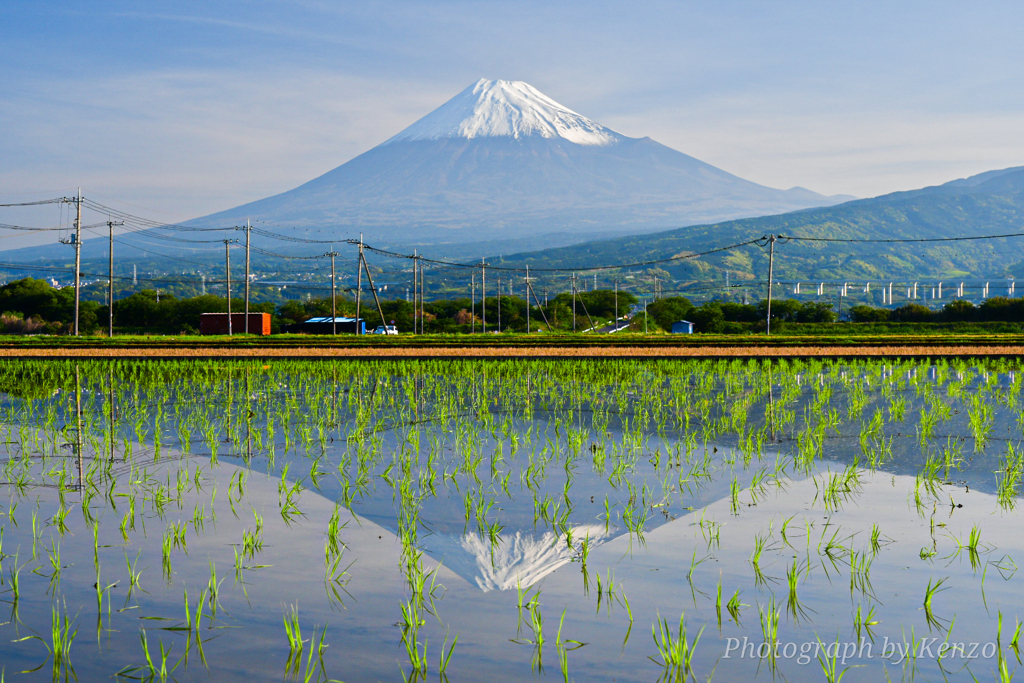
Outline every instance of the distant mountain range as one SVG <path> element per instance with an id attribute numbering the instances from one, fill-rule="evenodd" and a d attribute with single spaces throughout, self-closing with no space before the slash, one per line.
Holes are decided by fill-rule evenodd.
<path id="1" fill-rule="evenodd" d="M 556 267 L 581 268 L 587 264 L 627 263 L 705 251 L 713 247 L 737 243 L 771 233 L 791 236 L 881 240 L 885 239 L 956 238 L 1024 232 L 1024 166 L 984 173 L 933 187 L 847 202 L 836 206 L 689 227 L 645 235 L 595 241 L 556 249 L 514 254 L 500 259 L 506 264 L 528 263 L 535 268 Z M 810 282 L 846 278 L 873 281 L 955 278 L 995 278 L 1024 276 L 1024 237 L 993 240 L 971 240 L 931 243 L 789 242 L 776 246 L 775 279 Z M 660 266 L 677 279 L 695 281 L 724 280 L 727 269 L 735 282 L 767 279 L 767 251 L 755 245 L 740 249 Z"/>
<path id="2" fill-rule="evenodd" d="M 749 182 L 646 138 L 628 138 L 561 105 L 525 83 L 481 80 L 394 137 L 326 174 L 291 191 L 192 221 L 189 225 L 212 227 L 241 225 L 249 218 L 260 230 L 253 235 L 254 246 L 277 253 L 316 255 L 362 232 L 368 243 L 398 251 L 461 259 L 490 255 L 490 262 L 576 268 L 658 259 L 743 241 L 768 233 L 796 236 L 869 239 L 973 236 L 1024 231 L 1024 167 L 993 171 L 933 187 L 860 200 L 824 196 L 799 188 L 777 190 Z M 916 244 L 793 242 L 778 245 L 777 279 L 816 281 L 843 278 L 867 280 L 930 278 L 1005 277 L 1024 273 L 1019 239 Z M 153 234 L 138 232 L 117 237 L 118 262 L 146 261 L 151 268 L 181 271 L 219 268 L 224 251 L 214 245 L 220 233 Z M 749 247 L 660 266 L 683 283 L 732 280 L 764 280 L 767 271 L 764 249 Z M 66 245 L 5 251 L 3 261 L 69 264 L 72 252 Z M 311 267 L 311 261 L 284 261 L 256 252 L 255 268 L 283 273 Z M 84 261 L 106 258 L 106 239 L 84 241 Z M 264 230 L 287 236 L 287 242 L 259 234 Z M 210 238 L 211 244 L 175 240 Z"/>

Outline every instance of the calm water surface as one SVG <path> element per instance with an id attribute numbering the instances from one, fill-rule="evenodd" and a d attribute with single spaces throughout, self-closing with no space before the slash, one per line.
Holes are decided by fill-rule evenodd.
<path id="1" fill-rule="evenodd" d="M 762 680 L 843 681 L 1000 679 L 1019 667 L 1021 522 L 1017 496 L 1024 467 L 1020 368 L 1016 362 L 798 363 L 587 361 L 523 362 L 117 362 L 0 362 L 0 434 L 3 438 L 0 663 L 6 680 L 444 680 Z"/>

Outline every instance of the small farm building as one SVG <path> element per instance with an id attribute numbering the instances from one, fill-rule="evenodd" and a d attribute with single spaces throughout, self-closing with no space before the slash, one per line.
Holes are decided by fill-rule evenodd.
<path id="1" fill-rule="evenodd" d="M 671 330 L 671 334 L 692 334 L 694 331 L 694 323 L 685 320 L 672 323 Z"/>

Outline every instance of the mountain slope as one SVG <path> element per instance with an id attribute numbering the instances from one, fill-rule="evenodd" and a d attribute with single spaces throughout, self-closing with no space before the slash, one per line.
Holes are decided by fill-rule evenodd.
<path id="1" fill-rule="evenodd" d="M 587 264 L 613 264 L 658 259 L 679 254 L 701 252 L 717 246 L 737 243 L 771 233 L 792 236 L 862 239 L 952 238 L 1024 232 L 1024 166 L 981 174 L 935 187 L 849 202 L 836 206 L 685 228 L 646 235 L 591 242 L 563 248 L 517 254 L 500 259 L 506 264 L 529 263 L 533 267 L 583 267 Z M 1024 238 L 933 243 L 837 243 L 792 241 L 776 245 L 776 279 L 814 281 L 838 279 L 878 280 L 929 278 L 1024 276 L 1020 249 Z M 767 271 L 766 251 L 759 246 L 750 246 L 731 251 L 661 266 L 676 279 L 695 281 L 723 280 L 727 269 L 735 282 L 745 279 L 764 281 Z"/>
<path id="2" fill-rule="evenodd" d="M 423 244 L 534 238 L 561 233 L 561 239 L 577 241 L 599 235 L 639 233 L 670 227 L 833 204 L 847 197 L 831 199 L 803 189 L 777 190 L 749 182 L 646 138 L 628 138 L 558 104 L 524 82 L 480 81 L 391 139 L 335 169 L 291 191 L 200 219 L 204 225 L 230 225 L 251 218 L 311 231 L 333 232 L 344 238 L 362 232 L 370 239 Z"/>

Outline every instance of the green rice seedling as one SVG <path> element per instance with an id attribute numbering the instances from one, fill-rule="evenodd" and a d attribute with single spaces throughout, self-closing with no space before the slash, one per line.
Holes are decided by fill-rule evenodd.
<path id="1" fill-rule="evenodd" d="M 588 556 L 590 551 L 589 530 L 585 535 L 585 536 L 579 547 L 579 560 L 585 571 Z"/>
<path id="2" fill-rule="evenodd" d="M 560 669 L 562 673 L 565 683 L 569 683 L 568 666 L 568 651 L 562 642 L 561 636 L 566 610 L 563 610 L 556 635 L 555 641 L 557 654 L 559 658 Z"/>
<path id="3" fill-rule="evenodd" d="M 522 613 L 525 606 L 529 603 L 530 593 L 532 589 L 532 586 L 523 587 L 518 577 L 516 586 L 517 592 L 517 611 L 518 617 L 517 621 L 521 626 L 522 618 Z M 600 581 L 600 575 L 598 575 L 598 581 Z M 519 629 L 519 626 L 517 626 L 517 633 Z"/>
<path id="4" fill-rule="evenodd" d="M 994 419 L 993 410 L 984 396 L 974 395 L 971 399 L 968 414 L 971 429 L 974 437 L 977 450 L 982 450 L 990 435 Z"/>
<path id="5" fill-rule="evenodd" d="M 737 477 L 734 474 L 730 487 L 730 509 L 733 515 L 738 515 L 740 510 L 739 501 L 739 497 L 740 489 Z"/>
<path id="6" fill-rule="evenodd" d="M 857 640 L 862 641 L 862 630 L 869 638 L 873 640 L 872 628 L 879 623 L 875 614 L 875 607 L 873 604 L 866 613 L 862 614 L 862 607 L 859 603 L 854 618 L 854 629 L 857 635 Z"/>
<path id="7" fill-rule="evenodd" d="M 683 680 L 689 677 L 694 677 L 693 668 L 693 658 L 695 651 L 703 632 L 703 626 L 691 641 L 688 636 L 685 621 L 685 612 L 680 617 L 679 625 L 674 635 L 667 619 L 659 617 L 652 629 L 652 636 L 661 661 L 652 656 L 650 659 L 664 668 L 666 679 Z"/>
<path id="8" fill-rule="evenodd" d="M 324 580 L 325 588 L 329 598 L 340 605 L 344 605 L 344 601 L 341 595 L 341 591 L 350 596 L 346 588 L 349 581 L 347 568 L 351 567 L 352 562 L 342 568 L 341 563 L 342 559 L 339 554 L 331 560 L 330 564 L 325 568 L 325 576 Z"/>
<path id="9" fill-rule="evenodd" d="M 39 566 L 32 572 L 50 577 L 50 590 L 54 590 L 58 584 L 59 586 L 61 572 L 66 566 L 62 564 L 60 545 L 51 539 L 51 543 L 50 547 L 47 551 L 47 557 L 50 568 L 49 574 L 42 572 Z M 2 550 L 0 550 L 0 556 L 2 556 Z"/>
<path id="10" fill-rule="evenodd" d="M 906 401 L 903 396 L 896 396 L 890 399 L 889 410 L 889 420 L 895 422 L 901 422 L 905 419 Z"/>
<path id="11" fill-rule="evenodd" d="M 140 587 L 141 574 L 142 572 L 136 569 L 141 552 L 137 553 L 134 563 L 130 560 L 126 551 L 125 552 L 125 557 L 127 568 L 129 575 L 129 585 L 128 600 L 131 596 L 136 587 Z"/>
<path id="12" fill-rule="evenodd" d="M 1015 671 L 1010 671 L 1004 654 L 1001 640 L 1002 630 L 1002 613 L 999 611 L 998 616 L 996 641 L 995 646 L 997 661 L 997 666 L 996 670 L 997 680 L 1001 683 L 1009 683 L 1013 678 Z M 1018 624 L 1018 632 L 1019 630 L 1019 622 Z"/>
<path id="13" fill-rule="evenodd" d="M 740 591 L 737 589 L 726 605 L 726 609 L 738 627 L 741 608 L 747 606 L 740 602 Z"/>
<path id="14" fill-rule="evenodd" d="M 442 646 L 440 655 L 438 672 L 441 679 L 446 680 L 446 672 L 459 637 L 456 635 L 450 647 L 448 647 L 448 637 L 449 635 L 446 630 L 445 640 Z"/>
<path id="15" fill-rule="evenodd" d="M 58 531 L 58 533 L 62 536 L 68 531 L 68 527 L 66 521 L 69 509 L 62 504 L 52 518 L 51 523 Z"/>
<path id="16" fill-rule="evenodd" d="M 67 615 L 66 605 L 62 614 L 58 612 L 56 605 L 51 607 L 51 629 L 49 641 L 37 635 L 28 636 L 14 640 L 13 642 L 20 642 L 30 640 L 37 640 L 43 644 L 52 663 L 52 676 L 55 681 L 59 680 L 62 674 L 67 678 L 69 674 L 77 679 L 70 661 L 70 650 L 77 633 L 77 629 L 72 630 L 73 622 Z"/>
<path id="17" fill-rule="evenodd" d="M 1024 476 L 1024 448 L 1015 448 L 1012 442 L 1008 442 L 1006 454 L 997 473 L 997 497 L 1001 506 L 1008 509 L 1012 509 L 1015 503 L 1017 491 Z"/>
<path id="18" fill-rule="evenodd" d="M 285 613 L 283 619 L 284 626 L 289 647 L 289 660 L 291 660 L 293 655 L 297 653 L 301 653 L 304 647 L 305 641 L 302 637 L 298 616 L 298 609 L 297 605 L 292 605 L 289 612 Z"/>
<path id="19" fill-rule="evenodd" d="M 780 610 L 776 607 L 775 598 L 771 597 L 765 607 L 759 607 L 760 624 L 764 641 L 768 646 L 769 651 L 768 660 L 770 668 L 774 671 L 776 666 L 775 652 L 778 639 L 778 628 L 780 617 Z"/>
<path id="20" fill-rule="evenodd" d="M 881 542 L 880 527 L 875 523 L 872 527 L 870 538 L 870 543 L 872 554 L 878 554 L 881 549 Z"/>
<path id="21" fill-rule="evenodd" d="M 965 546 L 971 558 L 972 566 L 976 566 L 979 552 L 980 538 L 980 528 L 978 525 L 974 525 L 970 532 L 967 544 Z"/>
<path id="22" fill-rule="evenodd" d="M 953 437 L 948 437 L 942 453 L 944 473 L 944 477 L 948 479 L 950 470 L 959 470 L 963 463 L 962 449 L 961 442 Z"/>
<path id="23" fill-rule="evenodd" d="M 786 604 L 788 612 L 795 622 L 802 618 L 807 616 L 805 608 L 801 605 L 798 595 L 798 588 L 800 576 L 808 567 L 801 564 L 797 558 L 794 558 L 793 563 L 787 568 L 787 580 L 788 592 Z"/>
<path id="24" fill-rule="evenodd" d="M 212 559 L 210 561 L 210 578 L 207 586 L 206 593 L 210 609 L 210 615 L 215 620 L 220 603 L 221 585 L 225 579 L 218 579 L 216 567 Z"/>
<path id="25" fill-rule="evenodd" d="M 846 667 L 840 670 L 838 660 L 841 647 L 838 638 L 834 644 L 826 645 L 818 638 L 819 647 L 817 650 L 816 658 L 823 672 L 825 683 L 840 683 L 846 674 L 852 667 Z"/>
<path id="26" fill-rule="evenodd" d="M 628 642 L 634 622 L 634 618 L 632 612 L 630 604 L 627 597 L 624 592 L 621 595 L 622 603 L 626 610 L 629 622 L 623 642 L 623 649 Z"/>
<path id="27" fill-rule="evenodd" d="M 160 650 L 159 667 L 154 663 L 148 647 L 148 641 L 146 632 L 144 628 L 140 632 L 140 639 L 146 662 L 146 667 L 127 667 L 117 674 L 121 675 L 142 674 L 142 679 L 148 681 L 157 681 L 165 683 L 182 662 L 182 657 L 172 666 L 168 669 L 168 661 L 171 651 L 170 647 L 165 649 L 163 642 L 159 643 Z"/>
<path id="28" fill-rule="evenodd" d="M 533 633 L 533 642 L 539 650 L 543 647 L 545 640 L 543 629 L 543 617 L 541 613 L 539 599 L 539 593 L 537 591 L 527 605 L 529 619 L 528 623 Z"/>
<path id="29" fill-rule="evenodd" d="M 9 590 L 12 603 L 16 606 L 20 598 L 20 575 L 21 571 L 27 564 L 19 566 L 18 562 L 19 554 L 15 553 L 13 567 L 8 567 L 8 576 Z"/>
<path id="30" fill-rule="evenodd" d="M 762 586 L 768 580 L 763 573 L 760 565 L 762 556 L 764 552 L 768 547 L 769 536 L 765 535 L 755 534 L 755 546 L 749 558 L 749 561 L 754 571 L 755 583 Z"/>
<path id="31" fill-rule="evenodd" d="M 850 585 L 851 597 L 855 589 L 865 595 L 873 595 L 873 591 L 870 576 L 871 566 L 875 555 L 864 552 L 852 551 L 850 555 Z"/>
<path id="32" fill-rule="evenodd" d="M 693 581 L 693 575 L 699 565 L 710 559 L 713 556 L 707 555 L 698 561 L 696 558 L 696 550 L 695 550 L 692 557 L 690 566 L 687 575 L 688 582 L 692 585 Z"/>
<path id="33" fill-rule="evenodd" d="M 251 530 L 247 529 L 243 530 L 242 547 L 244 556 L 251 559 L 257 553 L 263 551 L 263 520 L 261 516 L 254 511 L 255 523 L 255 529 Z"/>
<path id="34" fill-rule="evenodd" d="M 325 555 L 325 562 L 329 563 L 332 558 L 341 555 L 344 544 L 340 538 L 340 532 L 348 523 L 340 524 L 340 506 L 336 504 L 328 523 L 328 529 L 326 534 Z"/>
<path id="35" fill-rule="evenodd" d="M 934 626 L 941 629 L 942 625 L 941 621 L 935 617 L 932 608 L 932 602 L 936 594 L 947 589 L 943 587 L 948 577 L 934 581 L 930 579 L 926 588 L 925 597 L 923 603 L 923 608 L 925 612 L 927 622 L 930 628 Z"/>
<path id="36" fill-rule="evenodd" d="M 780 535 L 783 541 L 783 543 L 793 549 L 793 547 L 789 540 L 787 536 L 787 528 L 790 523 L 794 519 L 796 515 L 794 515 L 789 518 L 783 521 L 780 530 Z"/>
<path id="37" fill-rule="evenodd" d="M 303 666 L 300 678 L 303 683 L 309 683 L 312 681 L 329 680 L 323 659 L 324 651 L 327 646 L 323 643 L 326 636 L 326 627 L 320 632 L 319 639 L 317 636 L 317 628 L 314 626 L 310 640 L 311 646 L 305 662 Z M 301 661 L 301 657 L 293 667 L 293 672 L 298 675 L 298 669 L 297 664 Z"/>
<path id="38" fill-rule="evenodd" d="M 708 550 L 713 546 L 720 547 L 720 532 L 722 527 L 721 523 L 710 520 L 705 520 L 702 511 L 702 516 L 699 522 L 699 527 L 703 537 L 707 544 Z"/>

